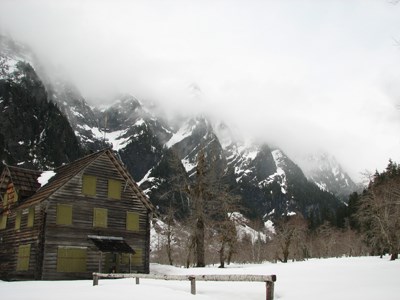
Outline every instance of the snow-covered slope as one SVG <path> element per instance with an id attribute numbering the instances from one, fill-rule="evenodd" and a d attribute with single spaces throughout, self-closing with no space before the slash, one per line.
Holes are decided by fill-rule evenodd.
<path id="1" fill-rule="evenodd" d="M 78 142 L 67 120 L 54 103 L 50 101 L 45 87 L 38 73 L 34 56 L 30 50 L 8 38 L 0 36 L 0 158 L 4 163 L 33 168 L 48 169 L 78 158 L 81 154 Z"/>
<path id="2" fill-rule="evenodd" d="M 359 190 L 357 186 L 347 173 L 346 173 L 338 162 L 335 157 L 325 152 L 316 152 L 318 153 L 307 155 L 298 161 L 307 178 L 317 184 L 321 189 L 332 193 L 347 201 L 348 195 L 354 191 Z"/>

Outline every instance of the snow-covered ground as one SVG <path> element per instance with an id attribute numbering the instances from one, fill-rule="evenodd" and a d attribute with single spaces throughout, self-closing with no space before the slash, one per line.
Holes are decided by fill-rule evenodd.
<path id="1" fill-rule="evenodd" d="M 375 257 L 362 257 L 360 258 L 321 259 L 313 259 L 308 261 L 283 264 L 232 265 L 225 269 L 219 269 L 215 267 L 188 269 L 152 264 L 151 273 L 158 274 L 277 274 L 277 280 L 275 287 L 275 299 L 290 300 L 294 299 L 321 300 L 339 299 L 386 300 L 395 300 L 400 299 L 400 261 L 389 261 L 387 257 L 382 259 Z M 92 286 L 92 280 L 66 281 L 41 281 L 7 282 L 0 281 L 0 293 L 2 299 L 12 300 L 16 299 L 27 300 L 58 300 L 83 299 L 87 300 L 134 299 L 152 299 L 175 300 L 187 299 L 206 300 L 214 299 L 225 300 L 258 300 L 265 299 L 265 284 L 254 282 L 196 282 L 197 295 L 190 295 L 190 282 L 141 279 L 140 284 L 136 285 L 133 279 L 100 280 L 98 286 Z"/>

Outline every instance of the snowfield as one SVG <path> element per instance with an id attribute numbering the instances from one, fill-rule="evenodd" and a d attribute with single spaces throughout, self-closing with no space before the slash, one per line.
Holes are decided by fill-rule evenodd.
<path id="1" fill-rule="evenodd" d="M 377 257 L 360 257 L 362 258 L 314 259 L 302 262 L 280 263 L 274 264 L 270 263 L 249 265 L 231 265 L 224 269 L 219 269 L 215 266 L 188 269 L 152 264 L 150 272 L 154 274 L 252 274 L 277 275 L 277 281 L 275 285 L 275 299 L 290 300 L 298 299 L 317 300 L 358 299 L 367 300 L 371 299 L 392 300 L 400 299 L 400 260 L 390 262 L 388 257 L 381 259 Z M 141 279 L 137 286 L 134 279 L 99 279 L 99 286 L 92 286 L 92 280 L 64 281 L 40 281 L 8 282 L 0 281 L 0 292 L 3 299 L 12 300 L 16 299 L 21 300 L 68 300 L 72 299 L 99 300 L 124 299 L 203 300 L 217 299 L 222 300 L 258 300 L 265 299 L 265 284 L 256 282 L 196 282 L 197 295 L 190 294 L 190 281 L 172 281 Z"/>

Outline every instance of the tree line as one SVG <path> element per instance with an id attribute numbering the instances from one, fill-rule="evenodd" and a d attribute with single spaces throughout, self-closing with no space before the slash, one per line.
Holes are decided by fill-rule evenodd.
<path id="1" fill-rule="evenodd" d="M 283 262 L 313 258 L 390 254 L 393 260 L 398 257 L 400 238 L 400 166 L 391 160 L 383 173 L 376 172 L 372 177 L 368 186 L 360 193 L 350 194 L 347 205 L 338 209 L 336 222 L 326 221 L 317 226 L 298 212 L 280 218 L 274 221 L 274 227 L 272 231 L 266 228 L 262 220 L 237 219 L 237 213 L 241 210 L 239 197 L 232 195 L 213 169 L 208 167 L 211 163 L 202 150 L 198 157 L 195 180 L 181 189 L 187 194 L 190 201 L 189 217 L 177 221 L 173 207 L 161 216 L 162 222 L 155 222 L 154 227 L 159 237 L 152 250 L 152 260 L 161 263 L 174 265 L 203 267 L 207 264 L 216 264 L 222 267 L 231 262 L 244 263 L 253 263 L 266 261 Z M 251 228 L 255 230 L 238 232 L 240 222 L 242 228 Z"/>

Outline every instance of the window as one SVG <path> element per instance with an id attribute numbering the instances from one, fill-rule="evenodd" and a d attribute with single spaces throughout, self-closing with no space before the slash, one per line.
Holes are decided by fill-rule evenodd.
<path id="1" fill-rule="evenodd" d="M 82 192 L 84 194 L 90 196 L 95 196 L 96 194 L 96 185 L 97 179 L 95 176 L 87 175 L 83 175 Z"/>
<path id="2" fill-rule="evenodd" d="M 93 226 L 96 227 L 100 227 L 107 228 L 107 216 L 108 212 L 107 209 L 99 208 L 94 208 L 93 215 Z"/>
<path id="3" fill-rule="evenodd" d="M 0 230 L 3 229 L 5 229 L 7 224 L 7 216 L 6 214 L 2 214 L 1 216 L 0 214 Z"/>
<path id="4" fill-rule="evenodd" d="M 28 216 L 27 227 L 33 227 L 35 214 L 35 209 L 34 207 L 30 207 L 29 210 Z"/>
<path id="5" fill-rule="evenodd" d="M 17 266 L 17 271 L 26 271 L 29 269 L 29 265 L 30 251 L 31 245 L 29 244 L 25 245 L 20 245 L 18 249 Z"/>
<path id="6" fill-rule="evenodd" d="M 59 246 L 57 254 L 57 272 L 86 272 L 86 267 L 87 251 L 86 247 L 77 247 Z"/>
<path id="7" fill-rule="evenodd" d="M 21 211 L 17 211 L 16 215 L 15 224 L 15 230 L 19 230 L 21 225 L 22 211 L 20 210 Z"/>
<path id="8" fill-rule="evenodd" d="M 59 225 L 72 225 L 72 205 L 61 204 L 57 204 L 56 220 L 56 224 Z"/>
<path id="9" fill-rule="evenodd" d="M 133 231 L 138 231 L 139 229 L 139 214 L 135 212 L 127 212 L 126 215 L 126 230 Z"/>
<path id="10" fill-rule="evenodd" d="M 112 179 L 109 179 L 108 182 L 108 197 L 113 199 L 117 199 L 117 200 L 121 199 L 121 181 Z"/>
<path id="11" fill-rule="evenodd" d="M 142 249 L 138 249 L 136 250 L 135 248 L 135 252 L 136 252 L 131 258 L 131 262 L 133 266 L 138 266 L 142 265 Z"/>
<path id="12" fill-rule="evenodd" d="M 8 203 L 13 203 L 18 201 L 18 194 L 15 188 L 13 183 L 9 183 L 7 187 L 7 199 Z"/>

